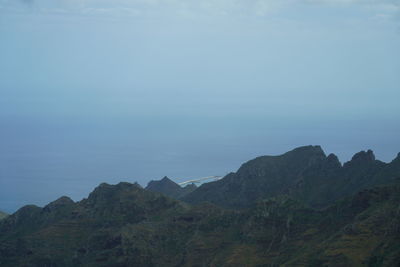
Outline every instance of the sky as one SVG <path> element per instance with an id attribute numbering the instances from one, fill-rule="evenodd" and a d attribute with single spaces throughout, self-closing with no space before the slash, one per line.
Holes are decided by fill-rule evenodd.
<path id="1" fill-rule="evenodd" d="M 166 175 L 177 182 L 212 175 L 224 175 L 239 168 L 242 163 L 260 155 L 277 155 L 303 145 L 321 145 L 326 153 L 336 153 L 342 162 L 348 161 L 358 151 L 372 149 L 378 159 L 389 163 L 400 151 L 400 0 L 82 0 L 0 0 L 0 210 L 12 212 L 26 204 L 43 205 L 65 194 L 77 201 L 85 197 L 101 182 L 116 183 L 120 181 L 138 182 L 143 186 Z"/>

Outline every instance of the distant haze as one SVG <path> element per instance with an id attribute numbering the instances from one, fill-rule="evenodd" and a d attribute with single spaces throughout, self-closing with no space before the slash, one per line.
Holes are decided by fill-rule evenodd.
<path id="1" fill-rule="evenodd" d="M 224 175 L 239 168 L 240 164 L 257 156 L 280 154 L 302 145 L 321 145 L 325 152 L 337 154 L 342 162 L 350 159 L 353 154 L 361 150 L 372 149 L 379 160 L 390 161 L 400 152 L 400 1 L 302 0 L 241 0 L 237 1 L 215 0 L 139 0 L 135 1 L 111 0 L 94 1 L 0 0 L 0 210 L 11 212 L 26 204 L 43 205 L 63 195 L 80 200 L 101 182 L 137 181 L 144 186 L 149 180 L 160 179 L 166 175 L 176 181 L 213 175 Z"/>

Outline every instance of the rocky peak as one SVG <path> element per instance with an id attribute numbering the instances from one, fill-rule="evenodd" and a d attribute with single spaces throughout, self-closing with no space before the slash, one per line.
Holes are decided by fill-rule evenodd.
<path id="1" fill-rule="evenodd" d="M 185 195 L 185 190 L 180 186 L 178 184 L 171 180 L 166 176 L 161 179 L 162 180 L 156 181 L 153 180 L 148 183 L 146 190 L 163 194 L 169 196 L 173 198 L 180 198 L 184 193 Z"/>
<path id="2" fill-rule="evenodd" d="M 261 156 L 249 161 L 242 165 L 238 171 L 238 175 L 255 176 L 271 176 L 271 172 L 274 172 L 274 176 L 279 176 L 279 174 L 284 168 L 285 170 L 289 169 L 297 174 L 299 172 L 309 167 L 326 159 L 326 155 L 320 146 L 314 146 L 310 145 L 296 148 L 292 150 L 281 155 L 275 156 Z M 294 174 L 290 176 L 295 176 Z"/>
<path id="3" fill-rule="evenodd" d="M 316 146 L 311 145 L 305 146 L 298 147 L 286 153 L 312 153 L 325 155 L 325 154 L 320 145 L 314 145 Z"/>
<path id="4" fill-rule="evenodd" d="M 44 207 L 44 210 L 50 211 L 53 210 L 69 206 L 74 205 L 75 203 L 73 200 L 66 196 L 63 196 L 58 199 L 50 203 Z"/>
<path id="5" fill-rule="evenodd" d="M 146 190 L 163 194 L 172 198 L 179 199 L 183 198 L 183 197 L 197 189 L 197 186 L 194 184 L 190 184 L 184 187 L 182 187 L 170 179 L 166 176 L 161 179 L 162 180 L 156 181 L 150 181 L 147 186 Z"/>
<path id="6" fill-rule="evenodd" d="M 295 148 L 295 149 L 284 154 L 280 157 L 288 158 L 287 159 L 295 162 L 299 162 L 299 164 L 302 160 L 303 164 L 312 165 L 322 160 L 326 159 L 326 156 L 324 152 L 321 147 L 322 146 L 316 145 L 317 146 L 308 145 L 310 146 L 306 146 Z"/>
<path id="7" fill-rule="evenodd" d="M 365 151 L 361 151 L 355 154 L 349 162 L 345 163 L 345 166 L 349 166 L 360 165 L 371 163 L 375 161 L 375 156 L 372 150 L 369 150 Z"/>
<path id="8" fill-rule="evenodd" d="M 352 160 L 360 160 L 369 161 L 373 161 L 375 160 L 375 156 L 372 150 L 371 151 L 370 149 L 365 152 L 366 151 L 362 151 L 358 153 L 357 153 L 353 156 Z"/>
<path id="9" fill-rule="evenodd" d="M 159 192 L 158 190 L 160 189 L 177 190 L 181 189 L 181 187 L 166 176 L 164 176 L 161 180 L 157 181 L 153 180 L 149 182 L 146 188 L 148 190 L 152 191 Z"/>
<path id="10" fill-rule="evenodd" d="M 326 161 L 329 167 L 336 168 L 340 168 L 341 166 L 341 164 L 338 158 L 335 154 L 331 153 L 331 155 L 330 153 L 326 159 Z"/>
<path id="11" fill-rule="evenodd" d="M 167 177 L 167 176 L 164 176 L 161 180 L 161 182 L 174 182 Z"/>
<path id="12" fill-rule="evenodd" d="M 100 184 L 99 186 L 95 188 L 93 192 L 90 193 L 87 202 L 92 204 L 96 203 L 97 205 L 101 203 L 107 203 L 110 201 L 115 201 L 123 196 L 128 195 L 134 196 L 139 194 L 145 190 L 141 188 L 141 186 L 136 183 L 121 182 L 115 185 L 112 185 L 105 183 Z"/>
<path id="13" fill-rule="evenodd" d="M 54 206 L 59 205 L 65 205 L 72 204 L 75 202 L 72 199 L 66 196 L 63 196 L 58 199 L 48 204 L 49 206 L 52 205 Z"/>

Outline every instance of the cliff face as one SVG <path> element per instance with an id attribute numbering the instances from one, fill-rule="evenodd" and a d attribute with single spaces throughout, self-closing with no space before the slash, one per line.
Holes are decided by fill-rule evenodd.
<path id="1" fill-rule="evenodd" d="M 354 155 L 351 161 L 347 162 L 342 166 L 337 157 L 333 154 L 327 156 L 319 146 L 308 146 L 298 148 L 279 156 L 263 156 L 250 161 L 242 165 L 236 173 L 231 173 L 219 181 L 205 184 L 181 199 L 190 203 L 198 203 L 206 201 L 229 208 L 245 208 L 250 206 L 260 199 L 286 194 L 312 207 L 321 208 L 333 204 L 336 200 L 353 194 L 361 190 L 377 185 L 387 183 L 400 176 L 399 160 L 397 158 L 392 162 L 387 164 L 377 160 L 371 150 L 360 152 Z"/>
<path id="2" fill-rule="evenodd" d="M 298 183 L 302 173 L 308 168 L 322 162 L 326 157 L 320 146 L 308 146 L 298 148 L 279 156 L 265 156 L 259 157 L 243 164 L 236 173 L 231 173 L 219 181 L 205 184 L 200 187 L 190 194 L 183 198 L 183 200 L 192 203 L 198 203 L 204 201 L 208 201 L 225 207 L 234 208 L 242 208 L 247 207 L 255 203 L 258 199 L 275 196 L 288 193 L 290 189 Z"/>

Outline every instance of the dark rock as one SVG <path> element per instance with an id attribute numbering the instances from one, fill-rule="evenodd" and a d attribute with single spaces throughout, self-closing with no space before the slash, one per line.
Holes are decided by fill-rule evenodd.
<path id="1" fill-rule="evenodd" d="M 236 173 L 232 173 L 226 176 L 221 180 L 203 185 L 182 199 L 190 203 L 198 203 L 203 201 L 207 201 L 230 208 L 242 208 L 247 207 L 255 203 L 259 199 L 266 198 L 289 192 L 291 188 L 296 186 L 301 178 L 302 173 L 309 168 L 321 164 L 326 158 L 325 154 L 320 146 L 303 146 L 295 149 L 282 155 L 276 156 L 265 156 L 259 157 L 243 164 Z M 330 161 L 335 159 L 331 155 Z"/>
<path id="2" fill-rule="evenodd" d="M 218 181 L 205 184 L 181 199 L 192 204 L 207 201 L 229 208 L 244 208 L 250 206 L 259 199 L 277 196 L 281 194 L 288 194 L 312 207 L 321 208 L 326 207 L 343 197 L 349 196 L 361 190 L 380 184 L 387 183 L 400 176 L 400 160 L 396 159 L 389 164 L 376 160 L 372 150 L 362 151 L 354 155 L 351 161 L 347 162 L 342 166 L 336 155 L 332 154 L 326 157 L 320 146 L 303 146 L 279 156 L 264 156 L 256 158 L 242 165 L 236 173 L 232 173 Z"/>
<path id="3" fill-rule="evenodd" d="M 367 164 L 372 162 L 375 161 L 375 156 L 372 150 L 368 150 L 366 151 L 362 151 L 355 154 L 349 162 L 345 163 L 345 166 L 357 165 L 362 164 Z"/>
<path id="4" fill-rule="evenodd" d="M 197 188 L 196 185 L 192 184 L 187 185 L 183 189 L 182 187 L 165 176 L 164 178 L 158 181 L 153 180 L 149 182 L 146 188 L 146 190 L 148 190 L 152 192 L 155 192 L 160 193 L 175 199 L 179 199 L 192 192 Z"/>

